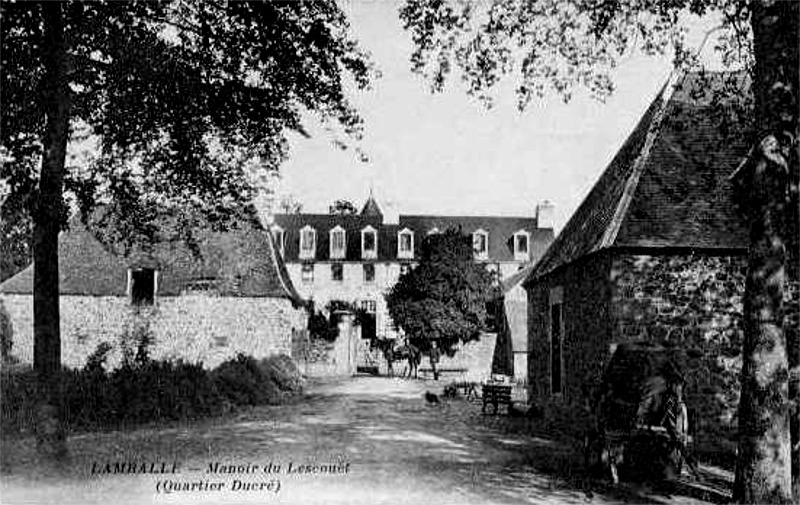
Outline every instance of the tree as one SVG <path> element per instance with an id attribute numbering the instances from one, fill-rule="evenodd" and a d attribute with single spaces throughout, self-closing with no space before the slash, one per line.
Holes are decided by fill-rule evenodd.
<path id="1" fill-rule="evenodd" d="M 639 2 L 623 0 L 588 1 L 466 0 L 406 0 L 400 15 L 415 44 L 411 68 L 430 79 L 433 90 L 440 90 L 454 67 L 459 68 L 468 93 L 491 105 L 491 90 L 503 75 L 516 73 L 518 106 L 523 110 L 533 97 L 554 91 L 568 101 L 575 87 L 583 87 L 601 100 L 613 90 L 611 71 L 629 50 L 638 48 L 649 54 L 663 53 L 672 46 L 677 64 L 692 64 L 692 56 L 685 46 L 685 14 L 719 13 L 722 22 L 719 46 L 726 61 L 740 60 L 752 71 L 756 121 L 753 148 L 744 172 L 751 232 L 745 297 L 742 387 L 739 414 L 740 440 L 734 497 L 739 502 L 791 502 L 791 481 L 793 476 L 796 499 L 800 499 L 800 385 L 800 343 L 796 332 L 783 332 L 787 245 L 794 264 L 800 261 L 797 250 L 798 106 L 798 52 L 800 3 L 789 0 L 680 0 L 665 2 Z M 789 368 L 795 376 L 792 384 L 794 451 L 790 465 L 789 415 Z"/>
<path id="2" fill-rule="evenodd" d="M 363 89 L 374 76 L 370 61 L 350 37 L 346 17 L 333 2 L 210 1 L 201 3 L 177 0 L 153 2 L 3 2 L 0 8 L 3 101 L 0 140 L 3 151 L 2 178 L 10 196 L 3 196 L 3 217 L 24 209 L 32 223 L 34 275 L 34 367 L 38 376 L 39 402 L 36 429 L 40 450 L 54 456 L 65 454 L 65 431 L 59 422 L 58 373 L 60 362 L 58 259 L 58 233 L 68 220 L 67 196 L 87 221 L 96 202 L 103 202 L 132 233 L 152 233 L 159 209 L 191 209 L 222 226 L 236 209 L 252 200 L 254 189 L 248 178 L 248 160 L 259 159 L 257 170 L 276 170 L 287 153 L 287 131 L 302 131 L 301 112 L 310 110 L 354 140 L 360 137 L 361 120 L 343 92 L 347 78 Z M 87 127 L 98 146 L 94 162 L 67 170 L 65 161 L 73 133 Z"/>
<path id="3" fill-rule="evenodd" d="M 358 214 L 358 210 L 352 202 L 345 200 L 337 199 L 329 208 L 329 214 L 334 215 L 354 215 Z"/>
<path id="4" fill-rule="evenodd" d="M 392 319 L 405 333 L 412 344 L 428 355 L 435 376 L 438 380 L 436 365 L 439 352 L 452 356 L 456 351 L 456 345 L 479 339 L 487 318 L 487 304 L 497 297 L 493 275 L 481 264 L 474 261 L 474 253 L 471 239 L 455 229 L 441 234 L 432 234 L 425 238 L 421 247 L 419 265 L 402 275 L 386 295 L 387 308 Z"/>

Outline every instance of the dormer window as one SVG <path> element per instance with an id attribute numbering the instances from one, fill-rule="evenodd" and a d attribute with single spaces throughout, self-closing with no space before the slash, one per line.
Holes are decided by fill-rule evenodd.
<path id="1" fill-rule="evenodd" d="M 342 227 L 338 225 L 329 231 L 329 243 L 330 241 L 329 253 L 331 259 L 343 259 L 346 254 L 346 235 L 345 231 Z"/>
<path id="2" fill-rule="evenodd" d="M 285 236 L 283 228 L 275 226 L 271 229 L 272 233 L 273 239 L 281 256 L 284 256 L 284 238 Z"/>
<path id="3" fill-rule="evenodd" d="M 361 234 L 362 258 L 367 259 L 372 259 L 377 258 L 377 232 L 372 226 L 368 226 L 362 230 Z"/>
<path id="4" fill-rule="evenodd" d="M 406 228 L 398 232 L 398 258 L 409 259 L 414 257 L 414 233 L 410 229 Z"/>
<path id="5" fill-rule="evenodd" d="M 528 231 L 520 230 L 513 235 L 514 256 L 515 260 L 520 261 L 525 261 L 529 260 L 529 251 L 530 235 Z"/>
<path id="6" fill-rule="evenodd" d="M 473 233 L 473 247 L 476 260 L 477 259 L 488 259 L 488 232 L 484 230 L 480 229 Z"/>
<path id="7" fill-rule="evenodd" d="M 300 230 L 300 259 L 312 259 L 315 257 L 316 247 L 316 231 L 310 226 L 307 225 Z"/>
<path id="8" fill-rule="evenodd" d="M 128 271 L 129 292 L 132 305 L 154 305 L 158 282 L 158 272 L 151 268 L 141 268 L 139 269 L 132 269 Z"/>

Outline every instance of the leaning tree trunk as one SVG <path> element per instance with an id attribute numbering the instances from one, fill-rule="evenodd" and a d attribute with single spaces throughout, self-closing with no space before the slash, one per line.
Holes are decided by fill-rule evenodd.
<path id="1" fill-rule="evenodd" d="M 783 325 L 783 303 L 786 284 L 786 217 L 790 211 L 787 196 L 794 155 L 797 128 L 798 2 L 755 0 L 751 4 L 756 66 L 753 86 L 756 102 L 756 117 L 760 144 L 752 152 L 749 166 L 748 203 L 750 218 L 750 247 L 745 291 L 743 359 L 739 413 L 739 450 L 734 487 L 734 501 L 741 503 L 792 503 L 792 484 L 789 393 L 789 368 L 787 346 Z"/>
<path id="2" fill-rule="evenodd" d="M 43 60 L 45 66 L 44 89 L 46 128 L 43 140 L 44 150 L 38 195 L 33 227 L 34 285 L 34 367 L 37 377 L 38 392 L 35 429 L 40 453 L 47 457 L 60 459 L 66 455 L 66 438 L 59 397 L 60 343 L 58 236 L 62 210 L 62 193 L 70 108 L 68 81 L 68 64 L 61 2 L 46 2 L 41 5 L 44 29 Z"/>

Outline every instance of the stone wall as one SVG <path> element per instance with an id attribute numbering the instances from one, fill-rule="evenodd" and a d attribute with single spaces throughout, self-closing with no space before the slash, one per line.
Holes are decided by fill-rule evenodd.
<path id="1" fill-rule="evenodd" d="M 597 375 L 607 355 L 610 332 L 608 304 L 611 288 L 608 276 L 610 261 L 606 254 L 599 254 L 587 258 L 544 278 L 528 290 L 528 332 L 529 344 L 528 375 L 530 399 L 539 404 L 553 402 L 561 405 L 582 404 L 582 385 L 589 378 Z M 550 308 L 553 292 L 561 290 L 564 331 L 562 347 L 564 395 L 553 395 L 550 389 Z"/>
<path id="2" fill-rule="evenodd" d="M 71 367 L 80 367 L 101 342 L 107 342 L 113 346 L 108 362 L 110 366 L 118 366 L 125 352 L 135 353 L 137 337 L 144 331 L 152 335 L 151 357 L 155 359 L 182 359 L 192 362 L 202 362 L 209 369 L 240 352 L 260 358 L 279 353 L 291 355 L 292 332 L 306 328 L 307 315 L 303 309 L 294 309 L 289 300 L 273 298 L 244 298 L 222 297 L 194 294 L 172 297 L 160 297 L 155 306 L 138 308 L 131 305 L 127 297 L 61 296 L 61 324 L 62 364 Z M 11 355 L 23 362 L 30 363 L 33 359 L 33 332 L 32 299 L 31 295 L 2 295 L 2 301 L 12 323 L 12 342 Z"/>
<path id="3" fill-rule="evenodd" d="M 696 415 L 695 426 L 701 435 L 730 435 L 735 428 L 735 411 L 738 404 L 740 357 L 743 334 L 742 316 L 746 258 L 740 256 L 720 257 L 693 255 L 659 256 L 637 255 L 621 255 L 614 260 L 610 276 L 614 285 L 612 301 L 614 323 L 613 341 L 647 340 L 666 345 L 675 345 L 686 351 L 685 376 L 687 405 Z"/>

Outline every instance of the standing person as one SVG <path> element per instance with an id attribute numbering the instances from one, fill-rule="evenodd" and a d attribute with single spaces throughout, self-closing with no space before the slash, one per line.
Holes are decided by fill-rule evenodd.
<path id="1" fill-rule="evenodd" d="M 438 361 L 439 363 L 440 353 L 438 349 L 437 343 L 434 339 L 431 344 L 430 357 L 430 361 L 434 377 L 434 380 L 438 381 L 439 377 L 439 373 L 437 367 Z"/>
<path id="2" fill-rule="evenodd" d="M 662 423 L 670 437 L 673 448 L 673 450 L 678 452 L 678 458 L 682 458 L 689 467 L 690 471 L 696 476 L 698 475 L 698 465 L 688 450 L 686 445 L 688 432 L 687 420 L 687 410 L 683 398 L 683 381 L 681 377 L 677 376 L 668 377 L 665 393 L 664 404 L 664 415 Z"/>

